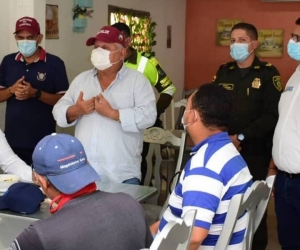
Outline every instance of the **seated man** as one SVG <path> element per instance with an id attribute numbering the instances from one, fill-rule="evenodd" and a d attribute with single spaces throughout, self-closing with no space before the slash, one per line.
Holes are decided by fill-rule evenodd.
<path id="1" fill-rule="evenodd" d="M 31 168 L 14 153 L 8 143 L 2 130 L 0 128 L 0 167 L 5 173 L 12 174 L 19 176 L 21 181 L 28 182 L 32 182 L 31 178 L 32 174 Z"/>
<path id="2" fill-rule="evenodd" d="M 110 250 L 138 250 L 146 247 L 148 248 L 152 242 L 152 237 L 142 208 L 139 203 L 130 196 L 123 193 L 108 193 L 97 190 L 95 181 L 99 180 L 99 176 L 88 162 L 83 146 L 77 139 L 70 135 L 64 134 L 53 134 L 47 136 L 38 143 L 33 154 L 33 180 L 35 184 L 40 185 L 43 191 L 52 201 L 50 205 L 50 211 L 53 215 L 49 218 L 44 220 L 39 220 L 23 231 L 12 243 L 9 249 L 14 250 L 44 249 L 51 250 L 61 249 L 70 250 L 84 249 L 95 250 L 101 249 Z"/>
<path id="3" fill-rule="evenodd" d="M 195 209 L 197 210 L 195 225 L 192 232 L 190 250 L 201 249 L 213 249 L 217 241 L 224 222 L 231 198 L 236 194 L 244 193 L 252 183 L 252 177 L 245 162 L 231 141 L 226 130 L 231 119 L 232 107 L 232 100 L 230 94 L 222 87 L 210 84 L 205 84 L 200 87 L 188 100 L 186 108 L 182 120 L 183 125 L 190 135 L 193 141 L 196 146 L 192 149 L 193 155 L 182 172 L 178 183 L 170 197 L 168 207 L 164 213 L 161 221 L 154 223 L 151 227 L 152 234 L 159 233 L 169 221 L 174 221 L 179 217 L 183 217 L 188 210 Z M 237 221 L 238 230 L 236 227 L 235 233 L 229 245 L 234 245 L 235 249 L 241 249 L 244 232 L 246 226 L 245 215 Z"/>

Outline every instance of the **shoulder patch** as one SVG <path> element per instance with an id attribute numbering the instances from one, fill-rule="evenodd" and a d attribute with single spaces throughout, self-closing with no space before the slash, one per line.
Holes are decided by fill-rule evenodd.
<path id="1" fill-rule="evenodd" d="M 273 76 L 273 83 L 276 89 L 281 92 L 283 88 L 283 85 L 282 80 L 280 76 Z"/>
<path id="2" fill-rule="evenodd" d="M 267 63 L 266 62 L 265 66 L 269 67 L 273 65 L 271 63 Z"/>

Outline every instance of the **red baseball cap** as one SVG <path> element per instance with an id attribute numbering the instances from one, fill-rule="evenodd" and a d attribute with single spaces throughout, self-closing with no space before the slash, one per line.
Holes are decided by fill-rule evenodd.
<path id="1" fill-rule="evenodd" d="M 16 26 L 14 34 L 22 30 L 26 30 L 32 34 L 35 35 L 39 35 L 40 33 L 40 26 L 36 19 L 32 18 L 33 17 L 29 17 L 25 16 L 27 17 L 23 17 L 18 20 L 17 19 Z"/>
<path id="2" fill-rule="evenodd" d="M 118 30 L 119 29 L 109 26 L 104 26 L 98 31 L 95 37 L 91 37 L 86 41 L 86 45 L 89 46 L 90 46 L 94 45 L 95 41 L 101 41 L 107 43 L 118 43 L 122 45 L 125 49 L 125 37 L 123 32 Z"/>

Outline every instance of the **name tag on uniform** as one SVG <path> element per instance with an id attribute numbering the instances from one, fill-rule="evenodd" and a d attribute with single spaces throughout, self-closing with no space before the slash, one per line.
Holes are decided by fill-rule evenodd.
<path id="1" fill-rule="evenodd" d="M 227 90 L 233 90 L 234 88 L 234 84 L 226 83 L 219 83 L 220 86 L 222 86 Z"/>
<path id="2" fill-rule="evenodd" d="M 255 78 L 252 83 L 252 88 L 259 89 L 261 85 L 261 83 L 260 78 Z"/>

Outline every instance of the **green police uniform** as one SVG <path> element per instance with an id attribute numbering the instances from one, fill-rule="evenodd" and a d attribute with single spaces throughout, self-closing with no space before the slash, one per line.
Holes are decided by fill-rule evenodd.
<path id="1" fill-rule="evenodd" d="M 133 69 L 138 71 L 144 74 L 144 75 L 156 89 L 160 95 L 159 99 L 157 103 L 157 114 L 158 119 L 165 110 L 169 105 L 176 91 L 176 87 L 175 87 L 170 79 L 163 70 L 160 65 L 156 58 L 151 56 L 147 53 L 141 53 L 136 51 L 135 49 L 131 48 L 131 53 L 130 57 L 126 58 L 125 63 L 126 66 Z"/>
<path id="2" fill-rule="evenodd" d="M 232 93 L 233 101 L 233 119 L 229 129 L 229 135 L 241 134 L 245 137 L 241 144 L 242 148 L 241 154 L 248 157 L 260 155 L 264 155 L 270 157 L 271 153 L 271 146 L 273 133 L 278 119 L 278 104 L 280 96 L 282 92 L 283 86 L 278 70 L 272 64 L 260 61 L 256 56 L 250 68 L 242 69 L 238 67 L 236 62 L 230 62 L 221 66 L 213 80 L 213 83 L 220 85 Z M 264 169 L 258 177 L 264 179 L 267 172 L 267 164 Z M 253 171 L 252 175 L 256 174 Z M 258 167 L 252 166 L 256 169 Z M 267 161 L 271 160 L 268 158 Z"/>
<path id="3" fill-rule="evenodd" d="M 271 158 L 272 140 L 274 131 L 278 118 L 278 103 L 282 92 L 283 86 L 278 70 L 272 64 L 260 61 L 256 56 L 252 64 L 249 68 L 242 69 L 238 67 L 236 62 L 230 62 L 221 66 L 213 80 L 213 84 L 220 85 L 232 93 L 233 101 L 233 117 L 232 122 L 229 127 L 229 135 L 240 134 L 245 135 L 241 143 L 242 150 L 240 152 L 247 164 L 254 180 L 261 180 L 266 178 L 269 162 Z M 257 231 L 254 240 L 254 249 L 260 250 L 265 248 L 267 244 L 267 233 L 266 216 Z"/>

